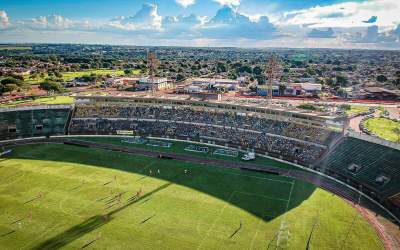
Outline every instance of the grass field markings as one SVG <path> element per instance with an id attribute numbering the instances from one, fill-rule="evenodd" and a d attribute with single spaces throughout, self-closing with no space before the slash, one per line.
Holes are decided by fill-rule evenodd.
<path id="1" fill-rule="evenodd" d="M 149 198 L 145 200 L 144 200 L 140 203 L 138 204 L 143 204 L 151 200 L 151 197 Z"/>
<path id="2" fill-rule="evenodd" d="M 156 164 L 156 161 L 152 161 L 152 162 L 143 167 L 137 174 L 144 174 L 145 170 L 152 166 L 152 165 Z M 139 181 L 148 177 L 150 177 L 146 175 L 144 176 L 143 176 L 136 180 Z"/>
<path id="3" fill-rule="evenodd" d="M 259 229 L 261 223 L 264 219 L 266 216 L 263 214 L 261 218 L 259 218 L 255 229 L 256 229 L 256 230 L 252 238 L 250 246 L 250 249 L 253 249 L 255 239 L 256 239 Z"/>
<path id="4" fill-rule="evenodd" d="M 294 181 L 289 181 L 273 179 L 264 177 L 249 175 L 235 173 L 231 173 L 227 172 L 229 173 L 223 173 L 226 174 L 241 176 L 246 177 L 259 179 L 272 181 L 277 182 L 285 183 L 288 184 L 292 184 L 293 182 Z"/>
<path id="5" fill-rule="evenodd" d="M 207 231 L 205 236 L 203 237 L 198 246 L 197 249 L 200 249 L 202 246 L 204 242 L 209 236 L 216 224 L 219 220 L 221 216 L 226 208 L 230 203 L 230 202 L 234 195 L 235 191 L 232 191 L 228 199 L 225 203 L 223 207 L 220 210 L 217 217 L 216 218 L 213 222 L 212 224 Z"/>
<path id="6" fill-rule="evenodd" d="M 64 199 L 59 202 L 59 208 L 63 213 L 72 217 L 83 218 L 83 216 L 81 216 L 76 213 L 72 214 L 74 213 L 70 213 L 65 210 L 63 206 L 63 204 L 65 201 L 66 200 L 70 198 L 66 197 Z"/>
<path id="7" fill-rule="evenodd" d="M 235 190 L 235 191 L 232 192 L 236 193 L 252 196 L 257 196 L 265 198 L 265 199 L 276 200 L 287 202 L 289 201 L 286 199 L 276 198 L 263 195 L 254 193 L 255 194 L 251 193 L 245 192 Z"/>
<path id="8" fill-rule="evenodd" d="M 350 234 L 353 229 L 354 225 L 355 224 L 357 219 L 358 219 L 360 214 L 358 213 L 360 212 L 356 211 L 349 226 L 348 225 L 348 229 L 345 235 L 345 237 L 343 241 L 342 240 L 343 244 L 342 242 L 340 249 L 344 249 L 344 248 L 346 244 L 346 242 Z"/>
<path id="9" fill-rule="evenodd" d="M 10 182 L 6 183 L 8 182 L 4 182 L 0 184 L 1 187 L 5 187 L 13 184 L 19 181 L 21 181 L 20 179 L 25 177 L 26 174 L 25 171 L 20 171 L 23 173 L 21 174 L 23 175 L 19 176 Z M 7 179 L 13 177 L 17 176 L 14 174 L 13 176 L 7 178 Z"/>
<path id="10" fill-rule="evenodd" d="M 74 191 L 80 188 L 85 184 L 87 183 L 84 181 L 82 181 L 80 185 L 76 186 L 69 190 L 70 191 Z"/>
<path id="11" fill-rule="evenodd" d="M 292 183 L 288 198 L 287 203 L 284 214 L 283 215 L 279 231 L 277 237 L 277 247 L 281 247 L 279 246 L 282 239 L 283 237 L 283 240 L 286 240 L 286 247 L 289 243 L 290 237 L 290 232 L 288 228 L 290 223 L 286 220 L 287 218 L 287 214 L 289 207 L 292 194 L 293 190 L 296 181 L 295 179 Z"/>

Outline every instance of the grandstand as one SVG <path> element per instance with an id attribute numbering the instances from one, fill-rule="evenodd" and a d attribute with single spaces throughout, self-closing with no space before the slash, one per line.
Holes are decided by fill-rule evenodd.
<path id="1" fill-rule="evenodd" d="M 309 165 L 316 161 L 324 152 L 332 141 L 341 134 L 332 129 L 326 118 L 282 111 L 272 110 L 267 108 L 247 107 L 232 104 L 220 103 L 199 102 L 183 100 L 133 98 L 117 98 L 85 97 L 78 100 L 70 127 L 70 134 L 115 135 L 122 131 L 128 131 L 132 134 L 143 136 L 152 136 L 176 138 L 194 141 L 206 142 L 243 149 L 247 149 L 298 163 Z"/>
<path id="2" fill-rule="evenodd" d="M 324 160 L 321 165 L 323 170 L 332 175 L 356 186 L 363 185 L 364 192 L 368 192 L 373 196 L 382 200 L 387 197 L 395 195 L 400 192 L 400 150 L 394 149 L 355 138 L 347 137 Z"/>
<path id="3" fill-rule="evenodd" d="M 54 105 L 50 106 L 40 106 L 5 109 L 0 109 L 0 139 L 9 139 L 55 135 L 65 135 L 67 128 L 67 123 L 70 115 L 71 107 L 69 106 L 59 106 Z"/>

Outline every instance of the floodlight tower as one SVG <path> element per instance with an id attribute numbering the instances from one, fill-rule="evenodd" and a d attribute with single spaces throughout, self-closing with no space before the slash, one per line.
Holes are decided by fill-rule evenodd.
<path id="1" fill-rule="evenodd" d="M 267 98 L 269 101 L 273 101 L 272 100 L 273 81 L 279 78 L 281 69 L 281 66 L 276 56 L 274 55 L 272 55 L 268 60 L 266 64 L 266 69 L 265 67 L 266 74 L 268 78 L 268 94 Z"/>
<path id="2" fill-rule="evenodd" d="M 148 52 L 147 55 L 147 66 L 149 70 L 149 80 L 151 81 L 152 87 L 152 94 L 156 93 L 155 92 L 155 89 L 154 78 L 158 63 L 157 57 L 156 56 L 154 52 Z"/>

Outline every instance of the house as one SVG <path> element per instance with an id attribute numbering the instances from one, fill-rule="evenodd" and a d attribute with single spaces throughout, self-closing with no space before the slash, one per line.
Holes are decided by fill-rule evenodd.
<path id="1" fill-rule="evenodd" d="M 172 82 L 169 82 L 167 78 L 153 77 L 155 78 L 146 77 L 142 77 L 144 78 L 140 78 L 138 83 L 137 88 L 141 90 L 148 90 L 152 89 L 153 85 L 155 88 L 155 90 L 165 90 L 174 88 Z"/>
<path id="2" fill-rule="evenodd" d="M 322 88 L 322 84 L 310 83 L 292 83 L 285 85 L 285 89 L 283 93 L 284 96 L 290 96 L 311 95 L 317 95 L 321 92 Z M 257 94 L 263 96 L 269 95 L 268 94 L 269 86 L 267 85 L 261 85 L 257 86 Z M 280 84 L 275 82 L 272 87 L 272 91 L 273 96 L 278 96 L 282 95 L 280 88 Z"/>

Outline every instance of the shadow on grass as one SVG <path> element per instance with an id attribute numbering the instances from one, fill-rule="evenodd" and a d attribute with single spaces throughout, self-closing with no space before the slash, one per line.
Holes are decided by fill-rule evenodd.
<path id="1" fill-rule="evenodd" d="M 134 200 L 129 201 L 124 205 L 113 210 L 103 215 L 96 215 L 90 218 L 79 224 L 74 226 L 59 234 L 45 241 L 40 243 L 31 249 L 37 250 L 52 249 L 58 249 L 63 247 L 88 233 L 89 233 L 107 224 L 113 220 L 113 216 L 119 212 L 140 201 L 149 197 L 155 193 L 160 191 L 166 188 L 171 185 L 171 183 L 167 183 L 148 193 Z"/>
<path id="2" fill-rule="evenodd" d="M 14 153 L 7 158 L 42 160 L 90 165 L 144 175 L 136 182 L 148 177 L 155 178 L 192 189 L 224 201 L 236 207 L 246 211 L 264 220 L 271 220 L 298 206 L 310 197 L 316 188 L 314 185 L 296 180 L 296 184 L 292 184 L 290 179 L 280 178 L 263 173 L 252 173 L 223 168 L 216 171 L 216 167 L 205 165 L 196 164 L 191 167 L 190 162 L 185 165 L 179 164 L 175 161 L 163 160 L 142 156 L 138 156 L 139 159 L 151 159 L 157 162 L 161 170 L 161 174 L 152 174 L 142 165 L 130 164 L 128 160 L 122 157 L 122 153 L 111 152 L 106 150 L 86 148 L 69 145 L 27 145 L 15 148 Z M 37 245 L 34 249 L 55 249 L 60 248 L 110 222 L 116 213 L 140 201 L 138 205 L 147 202 L 152 194 L 168 187 L 169 183 L 137 199 L 129 200 L 122 207 L 118 207 L 106 214 L 107 219 L 102 215 L 96 215 L 56 236 Z M 258 193 L 266 191 L 273 194 L 275 198 L 261 198 L 250 195 L 254 190 L 254 184 L 258 187 Z M 248 192 L 231 198 L 233 191 L 243 189 Z M 191 170 L 189 174 L 184 174 L 184 166 Z M 289 198 L 290 185 L 295 185 L 292 191 Z M 263 216 L 267 212 L 272 216 L 267 218 Z M 269 182 L 273 179 L 279 182 Z M 290 198 L 290 204 L 287 203 Z"/>

